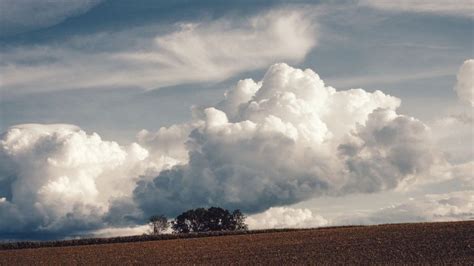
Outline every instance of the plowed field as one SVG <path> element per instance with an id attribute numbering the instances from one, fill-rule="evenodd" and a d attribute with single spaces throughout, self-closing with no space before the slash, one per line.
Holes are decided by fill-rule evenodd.
<path id="1" fill-rule="evenodd" d="M 217 264 L 221 265 L 236 264 L 289 264 L 302 263 L 309 264 L 340 263 L 348 264 L 399 263 L 460 264 L 474 265 L 474 220 L 465 222 L 402 224 L 371 226 L 330 228 L 238 235 L 126 243 L 10 250 L 0 250 L 0 265 L 63 264 L 160 264 Z"/>

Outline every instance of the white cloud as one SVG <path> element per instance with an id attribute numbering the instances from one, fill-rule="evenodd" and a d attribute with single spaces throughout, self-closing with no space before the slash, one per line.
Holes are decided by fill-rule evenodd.
<path id="1" fill-rule="evenodd" d="M 11 127 L 0 136 L 0 228 L 0 235 L 10 232 L 41 233 L 61 236 L 65 234 L 88 234 L 109 235 L 126 232 L 137 232 L 134 223 L 141 222 L 142 214 L 131 198 L 139 177 L 146 180 L 147 176 L 152 177 L 187 158 L 181 158 L 179 153 L 167 152 L 165 143 L 157 139 L 161 137 L 166 143 L 173 132 L 155 138 L 153 140 L 164 145 L 158 150 L 150 144 L 149 151 L 135 142 L 125 147 L 111 141 L 105 141 L 96 133 L 88 134 L 76 126 L 61 124 L 42 125 L 38 124 L 25 124 Z"/>
<path id="2" fill-rule="evenodd" d="M 149 225 L 142 225 L 140 226 L 121 227 L 115 228 L 105 228 L 93 231 L 89 234 L 93 237 L 97 237 L 104 238 L 111 237 L 132 236 L 141 235 L 150 233 L 150 229 Z"/>
<path id="3" fill-rule="evenodd" d="M 474 59 L 469 59 L 464 62 L 461 66 L 457 75 L 457 83 L 454 89 L 458 96 L 460 101 L 469 104 L 474 108 Z"/>
<path id="4" fill-rule="evenodd" d="M 410 117 L 398 115 L 393 111 L 376 110 L 368 116 L 370 118 L 364 127 L 359 127 L 353 139 L 339 146 L 340 154 L 345 160 L 349 178 L 344 188 L 350 191 L 359 192 L 372 192 L 405 186 L 426 174 L 439 159 L 440 155 L 432 145 L 429 129 L 420 121 Z"/>
<path id="5" fill-rule="evenodd" d="M 67 229 L 71 230 L 92 227 L 102 226 L 102 217 L 106 215 L 111 201 L 116 198 L 129 197 L 135 187 L 136 175 L 141 163 L 148 157 L 148 152 L 137 144 L 132 144 L 127 147 L 121 147 L 117 143 L 103 140 L 96 134 L 88 134 L 74 126 L 66 125 L 47 125 L 30 124 L 14 126 L 3 134 L 0 143 L 0 194 L 6 198 L 0 205 L 1 226 L 4 232 L 18 228 L 25 231 L 43 231 L 49 233 L 60 232 Z"/>
<path id="6" fill-rule="evenodd" d="M 304 10 L 274 10 L 245 19 L 220 19 L 215 21 L 178 25 L 176 30 L 166 34 L 150 36 L 142 32 L 153 32 L 153 28 L 138 28 L 112 34 L 102 33 L 70 40 L 60 45 L 55 45 L 28 47 L 20 47 L 2 52 L 3 63 L 0 67 L 2 74 L 2 91 L 10 94 L 32 91 L 69 89 L 74 88 L 117 87 L 129 86 L 133 87 L 154 88 L 191 82 L 220 81 L 242 72 L 261 68 L 278 61 L 300 62 L 317 43 L 317 25 L 312 14 Z M 91 51 L 90 47 L 113 47 L 105 52 Z M 122 42 L 124 47 L 115 47 Z"/>
<path id="7" fill-rule="evenodd" d="M 313 215 L 312 211 L 308 209 L 293 208 L 287 207 L 273 207 L 262 213 L 252 215 L 246 218 L 246 222 L 251 230 L 260 229 L 287 228 L 312 228 L 324 226 L 328 226 L 328 221 L 320 215 Z"/>
<path id="8" fill-rule="evenodd" d="M 474 190 L 466 190 L 441 194 L 431 194 L 423 196 L 419 198 L 412 198 L 403 203 L 383 208 L 377 211 L 368 213 L 348 216 L 342 216 L 335 219 L 334 224 L 376 224 L 391 223 L 414 222 L 471 220 L 474 219 Z"/>
<path id="9" fill-rule="evenodd" d="M 471 0 L 460 0 L 456 1 L 446 0 L 432 0 L 428 1 L 422 0 L 401 0 L 397 1 L 383 0 L 360 0 L 359 4 L 368 6 L 379 9 L 390 11 L 415 12 L 422 13 L 430 13 L 455 16 L 472 17 L 474 16 L 474 2 Z"/>
<path id="10" fill-rule="evenodd" d="M 193 125 L 181 142 L 187 144 L 178 146 L 181 154 L 188 154 L 187 161 L 169 170 L 161 172 L 156 178 L 140 183 L 134 193 L 135 200 L 146 213 L 162 212 L 172 215 L 187 208 L 217 204 L 230 209 L 240 208 L 245 212 L 259 212 L 273 206 L 289 204 L 320 195 L 371 192 L 393 189 L 408 180 L 415 179 L 429 170 L 437 155 L 431 148 L 428 128 L 421 122 L 412 118 L 396 114 L 395 109 L 400 105 L 400 100 L 379 91 L 372 93 L 359 89 L 339 91 L 325 85 L 314 71 L 294 69 L 285 64 L 277 64 L 270 67 L 261 82 L 245 80 L 238 83 L 217 106 L 196 111 Z M 185 129 L 189 124 L 174 126 Z M 141 138 L 147 138 L 147 134 L 142 134 Z"/>
<path id="11" fill-rule="evenodd" d="M 473 112 L 462 113 L 458 115 L 453 115 L 437 119 L 430 124 L 431 129 L 438 148 L 445 153 L 445 158 L 452 163 L 462 163 L 474 160 L 474 138 L 473 140 L 474 131 Z"/>
<path id="12" fill-rule="evenodd" d="M 1 12 L 0 21 L 1 28 L 0 35 L 12 34 L 51 26 L 59 23 L 69 17 L 81 14 L 87 11 L 101 2 L 101 0 L 45 0 L 41 1 L 31 0 L 2 0 L 0 3 L 0 8 Z"/>
<path id="13" fill-rule="evenodd" d="M 435 172 L 444 180 L 464 175 L 471 165 L 456 167 L 447 163 L 433 145 L 430 129 L 419 120 L 395 113 L 401 100 L 378 91 L 370 92 L 359 89 L 340 91 L 325 84 L 316 73 L 309 69 L 296 69 L 282 63 L 271 66 L 261 81 L 242 80 L 225 95 L 224 99 L 214 107 L 193 109 L 193 121 L 164 128 L 155 133 L 144 130 L 137 134 L 138 142 L 124 147 L 115 142 L 102 140 L 97 134 L 88 134 L 75 126 L 65 125 L 20 125 L 11 128 L 0 137 L 0 226 L 0 234 L 11 232 L 37 232 L 62 234 L 106 230 L 116 231 L 143 223 L 149 215 L 161 213 L 172 217 L 187 209 L 215 205 L 230 209 L 238 208 L 249 214 L 268 211 L 251 219 L 253 226 L 294 227 L 323 225 L 324 219 L 307 211 L 272 207 L 286 205 L 324 195 L 337 196 L 352 193 L 371 193 L 406 187 L 431 178 L 431 174 Z M 264 220 L 258 225 L 256 218 Z M 293 220 L 284 217 L 295 216 Z"/>

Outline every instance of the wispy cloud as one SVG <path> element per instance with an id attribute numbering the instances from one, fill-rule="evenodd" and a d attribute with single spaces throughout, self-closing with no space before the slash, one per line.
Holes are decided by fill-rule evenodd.
<path id="1" fill-rule="evenodd" d="M 429 13 L 445 15 L 467 17 L 474 18 L 474 2 L 471 0 L 459 0 L 455 1 L 447 0 L 432 0 L 428 1 L 424 0 L 401 0 L 397 1 L 385 0 L 361 0 L 359 4 L 387 11 L 396 12 L 408 12 Z"/>
<path id="2" fill-rule="evenodd" d="M 346 77 L 342 76 L 334 77 L 327 77 L 327 80 L 336 86 L 342 87 L 355 86 L 365 86 L 374 85 L 395 84 L 408 81 L 415 80 L 434 78 L 446 76 L 453 76 L 454 70 L 457 66 L 451 66 L 453 67 L 437 68 L 430 70 L 426 70 L 407 72 L 403 72 L 384 74 L 372 73 L 372 74 L 356 76 L 350 76 Z"/>
<path id="3" fill-rule="evenodd" d="M 149 88 L 192 82 L 215 81 L 223 80 L 243 71 L 249 71 L 265 67 L 272 63 L 281 61 L 298 62 L 304 59 L 305 55 L 317 44 L 318 35 L 314 17 L 307 11 L 299 9 L 284 10 L 278 9 L 243 20 L 235 19 L 221 19 L 214 21 L 176 25 L 176 30 L 169 33 L 145 37 L 132 30 L 118 34 L 99 34 L 79 39 L 73 39 L 63 44 L 21 47 L 4 51 L 1 56 L 5 59 L 0 67 L 2 74 L 2 91 L 12 93 L 29 91 L 56 90 L 69 88 L 100 87 L 120 87 L 129 86 Z M 91 46 L 107 46 L 124 40 L 130 44 L 130 48 L 122 47 L 104 52 L 91 49 Z M 82 47 L 87 49 L 77 49 L 77 42 Z"/>

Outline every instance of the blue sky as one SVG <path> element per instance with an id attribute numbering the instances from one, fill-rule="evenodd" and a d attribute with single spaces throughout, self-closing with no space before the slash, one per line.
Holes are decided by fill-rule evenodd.
<path id="1" fill-rule="evenodd" d="M 0 163 L 6 170 L 0 172 L 0 198 L 11 205 L 0 210 L 0 217 L 11 212 L 26 212 L 38 201 L 46 207 L 35 216 L 19 219 L 55 237 L 89 233 L 108 234 L 143 224 L 144 215 L 162 210 L 171 214 L 183 208 L 212 203 L 241 208 L 245 202 L 250 214 L 267 211 L 267 215 L 278 217 L 292 214 L 298 208 L 310 209 L 315 215 L 294 226 L 316 226 L 323 221 L 335 224 L 344 222 L 374 223 L 387 221 L 380 218 L 379 209 L 392 221 L 433 220 L 440 211 L 447 217 L 474 217 L 472 209 L 462 209 L 472 205 L 473 149 L 472 114 L 472 83 L 469 79 L 474 51 L 473 2 L 469 1 L 401 1 L 395 4 L 390 1 L 216 1 L 162 1 L 88 0 L 60 1 L 0 0 L 0 76 L 0 130 L 3 134 Z M 392 180 L 374 179 L 363 188 L 348 181 L 334 184 L 319 176 L 311 181 L 312 193 L 291 189 L 279 191 L 293 195 L 283 199 L 278 196 L 256 197 L 254 201 L 237 201 L 218 197 L 206 199 L 197 193 L 191 205 L 185 198 L 172 198 L 167 194 L 186 187 L 163 188 L 157 180 L 182 180 L 181 187 L 206 177 L 188 173 L 214 167 L 225 162 L 208 154 L 204 158 L 216 162 L 204 167 L 186 156 L 193 153 L 192 148 L 179 146 L 190 139 L 203 149 L 235 152 L 225 165 L 244 165 L 256 175 L 272 172 L 262 162 L 276 158 L 258 157 L 262 164 L 250 166 L 238 156 L 247 152 L 224 142 L 209 147 L 202 139 L 213 139 L 198 124 L 215 118 L 212 112 L 203 111 L 206 107 L 225 108 L 224 93 L 234 88 L 239 80 L 249 78 L 258 81 L 273 78 L 268 67 L 281 61 L 296 69 L 312 69 L 329 86 L 341 91 L 362 88 L 366 94 L 359 99 L 347 97 L 348 104 L 369 99 L 359 109 L 374 105 L 373 116 L 355 122 L 364 124 L 367 119 L 375 119 L 375 107 L 393 110 L 396 114 L 414 118 L 407 128 L 396 131 L 405 142 L 409 139 L 433 155 L 428 167 L 405 174 L 403 169 Z M 114 155 L 123 153 L 131 160 L 144 161 L 141 154 L 165 160 L 164 165 L 154 161 L 147 166 L 124 166 L 119 156 L 119 164 L 134 182 L 119 185 L 121 193 L 99 192 L 101 183 L 107 182 L 110 169 L 71 170 L 69 163 L 75 155 L 70 149 L 85 150 L 95 145 L 94 132 L 109 144 L 97 144 Z M 98 184 L 94 191 L 106 194 L 108 198 L 100 198 L 104 203 L 95 207 L 101 215 L 95 216 L 84 206 L 83 212 L 50 213 L 49 197 L 41 194 L 46 188 L 76 186 L 78 195 L 92 193 L 85 184 L 88 175 Z M 38 143 L 46 136 L 75 134 L 80 129 L 84 141 L 71 148 L 65 146 L 67 142 L 39 144 L 21 156 L 12 152 L 18 143 Z M 38 196 L 30 200 L 19 200 L 23 185 L 35 179 L 34 171 L 48 173 L 49 179 L 33 182 L 37 187 L 30 188 Z M 136 214 L 132 221 L 110 222 L 113 206 L 123 204 Z M 342 135 L 326 116 L 329 112 L 334 120 L 345 120 L 343 112 L 317 110 L 330 131 L 325 137 Z M 286 171 L 300 182 L 315 174 L 294 169 L 282 162 L 280 174 Z M 447 211 L 439 206 L 439 201 L 455 197 L 463 212 Z M 40 158 L 56 158 L 58 164 L 65 159 L 63 168 L 36 168 Z M 248 120 L 260 124 L 259 115 L 232 116 L 229 110 L 226 114 L 231 124 Z M 213 173 L 218 180 L 228 178 L 233 182 L 220 184 L 228 190 L 237 179 L 220 168 Z M 335 167 L 330 158 L 335 152 L 321 156 L 319 145 L 311 158 L 331 162 L 320 169 Z M 32 232 L 8 226 L 0 235 L 18 237 Z M 274 116 L 294 125 L 301 125 L 303 117 L 291 118 L 269 112 L 268 117 Z M 370 142 L 362 135 L 374 128 L 364 125 L 365 129 L 354 127 L 362 141 Z M 142 183 L 154 181 L 154 188 L 169 196 L 148 196 L 158 193 Z M 254 136 L 259 145 L 277 137 Z M 425 144 L 425 134 L 414 121 L 429 129 L 426 137 L 432 144 Z M 408 162 L 399 162 L 402 168 L 417 160 L 406 154 Z M 388 96 L 374 96 L 378 90 L 399 99 L 401 104 Z M 255 228 L 268 226 L 256 218 L 252 220 Z M 64 213 L 71 213 L 79 218 L 64 221 Z M 348 178 L 361 183 L 370 182 L 348 174 Z M 79 129 L 60 126 L 47 124 L 76 125 Z M 433 208 L 432 214 L 415 213 Z M 411 217 L 402 217 L 404 212 L 414 213 Z M 406 151 L 406 147 L 401 144 L 396 149 Z M 169 207 L 173 199 L 179 207 Z M 177 166 L 166 172 L 168 164 Z M 149 179 L 136 181 L 139 175 Z M 40 148 L 53 146 L 42 153 Z M 333 145 L 350 145 L 337 141 Z M 327 185 L 338 189 L 321 189 Z"/>
<path id="2" fill-rule="evenodd" d="M 54 59 L 50 54 L 36 58 L 25 56 L 17 59 L 11 49 L 28 50 L 37 47 L 52 49 L 66 47 L 65 53 L 91 53 L 127 51 L 134 44 L 142 49 L 148 39 L 175 30 L 178 23 L 197 23 L 228 20 L 237 25 L 261 12 L 273 8 L 295 8 L 308 5 L 315 10 L 307 14 L 318 28 L 315 47 L 308 50 L 306 55 L 294 62 L 294 66 L 314 69 L 331 86 L 344 89 L 361 87 L 367 90 L 380 89 L 403 100 L 402 110 L 406 113 L 429 119 L 433 117 L 433 105 L 443 109 L 451 107 L 458 100 L 452 90 L 457 70 L 464 60 L 473 54 L 473 39 L 472 18 L 463 16 L 421 12 L 408 12 L 379 10 L 354 3 L 315 4 L 302 1 L 291 5 L 282 1 L 239 1 L 230 5 L 217 1 L 192 2 L 184 1 L 140 1 L 132 3 L 125 1 L 91 1 L 87 11 L 81 10 L 71 16 L 36 28 L 6 27 L 0 41 L 2 45 L 2 54 L 13 54 L 2 61 L 7 65 L 18 59 L 21 64 L 40 65 Z M 258 78 L 265 72 L 267 65 L 247 70 L 234 71 L 223 78 L 217 77 L 198 83 L 178 80 L 171 87 L 147 84 L 141 81 L 124 85 L 102 85 L 73 86 L 74 92 L 65 84 L 55 85 L 53 96 L 48 88 L 48 82 L 44 82 L 46 92 L 37 92 L 35 81 L 25 84 L 23 89 L 2 87 L 5 114 L 0 125 L 2 131 L 14 124 L 29 122 L 65 122 L 77 124 L 88 129 L 103 132 L 111 137 L 131 140 L 134 136 L 134 132 L 146 126 L 157 129 L 174 121 L 183 121 L 189 118 L 189 106 L 193 104 L 207 104 L 218 102 L 224 90 L 241 77 Z M 110 104 L 109 97 L 117 100 L 123 108 L 124 104 L 145 121 L 137 125 L 135 115 L 131 114 L 131 120 L 126 123 L 114 122 L 109 113 L 96 110 Z M 169 98 L 156 96 L 143 102 L 143 84 L 147 90 L 166 89 Z M 158 118 L 151 112 L 146 112 L 151 108 L 157 112 L 167 112 L 167 120 Z M 69 110 L 54 111 L 64 103 L 73 108 Z M 115 86 L 127 93 L 103 89 Z M 15 97 L 8 96 L 23 90 L 28 92 Z M 421 100 L 434 103 L 421 106 L 416 102 Z M 277 61 L 267 60 L 269 64 L 285 60 L 274 55 Z M 32 14 L 23 14 L 22 18 L 27 20 Z M 101 33 L 111 36 L 100 38 Z M 124 120 L 124 115 L 120 113 L 119 118 Z M 197 94 L 207 95 L 200 98 Z M 67 91 L 62 94 L 55 91 Z M 106 129 L 100 126 L 106 123 Z M 102 119 L 96 115 L 103 115 Z"/>

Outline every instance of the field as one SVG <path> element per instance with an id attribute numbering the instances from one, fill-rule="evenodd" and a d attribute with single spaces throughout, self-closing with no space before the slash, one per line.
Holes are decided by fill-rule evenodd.
<path id="1" fill-rule="evenodd" d="M 10 250 L 0 250 L 0 265 L 35 264 L 157 264 L 242 264 L 259 263 L 263 264 L 326 263 L 366 264 L 371 263 L 425 263 L 474 264 L 474 220 L 464 222 L 404 224 L 324 228 L 307 230 L 273 231 L 236 235 L 211 236 L 194 238 L 91 245 L 34 248 Z"/>

